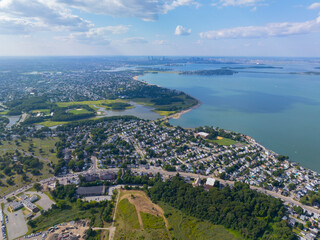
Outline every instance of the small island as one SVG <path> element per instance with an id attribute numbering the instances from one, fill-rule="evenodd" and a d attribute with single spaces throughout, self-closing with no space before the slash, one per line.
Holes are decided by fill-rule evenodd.
<path id="1" fill-rule="evenodd" d="M 267 65 L 258 65 L 254 66 L 249 66 L 233 67 L 224 67 L 221 69 L 237 69 L 235 70 L 244 69 L 283 69 L 283 67 L 265 66 Z"/>
<path id="2" fill-rule="evenodd" d="M 207 70 L 191 71 L 187 71 L 181 72 L 178 74 L 183 75 L 198 75 L 205 76 L 222 75 L 232 75 L 238 73 L 238 72 L 232 70 L 226 69 L 217 69 L 215 70 Z"/>

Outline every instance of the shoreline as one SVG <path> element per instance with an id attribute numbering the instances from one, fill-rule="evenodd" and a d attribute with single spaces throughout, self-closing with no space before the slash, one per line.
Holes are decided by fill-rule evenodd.
<path id="1" fill-rule="evenodd" d="M 189 96 L 197 100 L 198 103 L 195 105 L 187 109 L 181 111 L 177 113 L 175 113 L 166 117 L 166 119 L 171 119 L 169 118 L 175 119 L 179 119 L 182 115 L 187 113 L 199 107 L 202 103 L 200 100 L 187 94 Z"/>
<path id="2" fill-rule="evenodd" d="M 194 109 L 198 108 L 202 103 L 200 100 L 192 96 L 191 95 L 184 92 L 183 93 L 192 98 L 196 99 L 197 103 L 197 104 L 189 108 L 176 113 L 172 114 L 168 116 L 162 116 L 164 117 L 162 118 L 167 120 L 172 118 L 173 119 L 179 119 L 182 115 L 191 111 Z M 132 78 L 136 81 L 139 81 L 151 86 L 153 85 L 159 87 L 164 88 L 164 87 L 157 85 L 148 83 L 144 81 L 139 80 L 138 77 L 142 76 L 144 75 L 137 75 Z"/>

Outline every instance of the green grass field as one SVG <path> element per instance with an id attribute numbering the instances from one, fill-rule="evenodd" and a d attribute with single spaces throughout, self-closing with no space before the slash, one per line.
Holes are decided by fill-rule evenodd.
<path id="1" fill-rule="evenodd" d="M 165 212 L 165 216 L 166 216 L 169 223 L 169 227 L 171 235 L 176 239 L 181 240 L 195 240 L 193 239 L 202 240 L 242 240 L 241 236 L 236 232 L 227 230 L 222 226 L 218 225 L 214 225 L 207 221 L 202 221 L 196 218 L 190 217 L 184 214 L 180 211 L 164 203 L 159 203 L 159 204 Z"/>
<path id="2" fill-rule="evenodd" d="M 171 115 L 177 112 L 173 111 L 159 111 L 155 110 L 153 111 L 161 115 L 162 116 L 166 116 L 166 117 Z"/>
<path id="3" fill-rule="evenodd" d="M 10 111 L 2 111 L 1 113 L 0 111 L 0 115 L 5 115 Z"/>
<path id="4" fill-rule="evenodd" d="M 108 104 L 118 102 L 127 103 L 128 101 L 120 99 L 117 99 L 113 100 L 106 100 L 88 101 L 70 102 L 59 102 L 56 104 L 60 107 L 69 107 L 75 105 L 87 105 L 96 110 L 98 109 L 94 106 L 94 105 L 98 107 L 104 107 L 106 106 L 102 104 Z"/>
<path id="5" fill-rule="evenodd" d="M 48 115 L 49 113 L 50 115 L 50 109 L 39 109 L 35 110 L 32 110 L 32 113 L 43 113 Z"/>
<path id="6" fill-rule="evenodd" d="M 36 124 L 41 125 L 46 127 L 50 127 L 66 124 L 70 122 L 65 122 L 49 121 L 45 121 L 43 122 L 38 123 Z"/>
<path id="7" fill-rule="evenodd" d="M 140 212 L 143 224 L 143 227 L 146 229 L 163 229 L 165 228 L 165 224 L 162 217 L 158 216 L 154 216 L 154 215 L 142 212 Z"/>
<path id="8" fill-rule="evenodd" d="M 90 112 L 86 109 L 73 109 L 68 112 L 76 115 L 83 114 L 85 114 L 92 113 Z"/>
<path id="9" fill-rule="evenodd" d="M 222 139 L 210 140 L 208 140 L 208 141 L 219 144 L 219 145 L 223 145 L 228 146 L 238 143 L 237 141 L 231 139 L 225 138 Z"/>

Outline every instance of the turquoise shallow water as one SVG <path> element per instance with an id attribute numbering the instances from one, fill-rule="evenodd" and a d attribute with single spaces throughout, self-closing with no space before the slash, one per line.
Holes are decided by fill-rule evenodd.
<path id="1" fill-rule="evenodd" d="M 253 137 L 264 146 L 280 154 L 288 155 L 292 161 L 300 162 L 304 166 L 320 172 L 320 76 L 285 74 L 294 71 L 301 72 L 315 70 L 313 66 L 307 65 L 284 65 L 282 69 L 247 69 L 232 76 L 191 76 L 168 73 L 154 74 L 148 74 L 138 79 L 169 88 L 181 90 L 199 99 L 203 103 L 200 107 L 185 114 L 178 120 L 170 120 L 172 124 L 184 127 L 194 127 L 206 125 L 216 126 L 246 134 Z M 215 65 L 194 65 L 179 66 L 178 70 L 216 69 L 222 67 Z M 252 74 L 246 71 L 255 71 Z"/>

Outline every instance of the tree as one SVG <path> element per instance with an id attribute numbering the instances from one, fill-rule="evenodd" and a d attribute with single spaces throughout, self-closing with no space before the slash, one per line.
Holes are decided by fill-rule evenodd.
<path id="1" fill-rule="evenodd" d="M 296 213 L 300 215 L 303 214 L 304 211 L 303 210 L 300 206 L 294 206 L 293 209 Z"/>
<path id="2" fill-rule="evenodd" d="M 33 186 L 34 189 L 36 189 L 36 191 L 41 191 L 42 189 L 42 185 L 39 183 L 35 183 Z"/>
<path id="3" fill-rule="evenodd" d="M 307 220 L 306 225 L 309 229 L 311 226 L 312 225 L 310 221 L 308 221 Z"/>
<path id="4" fill-rule="evenodd" d="M 10 178 L 6 180 L 7 184 L 12 185 L 14 185 L 14 182 L 12 178 Z"/>
<path id="5" fill-rule="evenodd" d="M 296 189 L 296 185 L 294 183 L 290 183 L 288 186 L 289 190 L 291 191 L 295 189 Z"/>
<path id="6" fill-rule="evenodd" d="M 302 223 L 298 223 L 298 225 L 297 225 L 299 229 L 303 230 L 304 229 L 304 225 Z"/>

